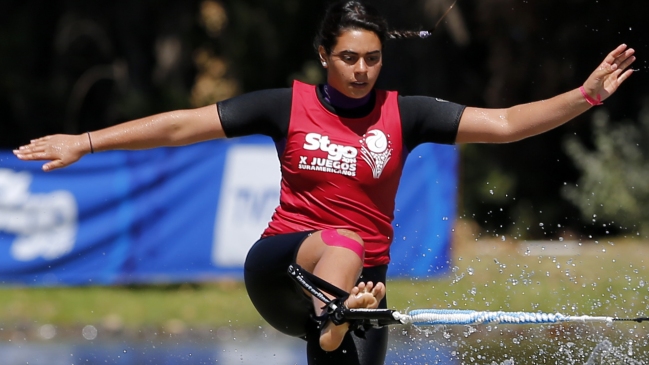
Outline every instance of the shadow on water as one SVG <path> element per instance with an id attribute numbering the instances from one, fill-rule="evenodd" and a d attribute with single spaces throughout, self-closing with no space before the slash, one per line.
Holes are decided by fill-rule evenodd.
<path id="1" fill-rule="evenodd" d="M 411 328 L 392 328 L 386 364 L 410 365 L 439 364 L 459 365 L 470 364 L 499 365 L 539 364 L 565 364 L 606 365 L 611 364 L 642 365 L 647 364 L 648 350 L 646 336 L 639 336 L 606 328 L 587 326 L 565 328 L 560 326 L 518 328 L 492 326 L 456 328 L 438 327 L 424 330 Z M 15 337 L 0 344 L 0 365 L 97 365 L 101 364 L 130 365 L 152 364 L 157 365 L 250 364 L 283 365 L 290 364 L 305 365 L 304 342 L 263 329 L 255 334 L 236 337 L 236 331 L 228 338 L 218 334 L 195 338 L 164 335 L 138 339 L 102 338 L 101 334 L 92 340 L 85 340 L 80 334 L 79 338 L 27 340 Z"/>

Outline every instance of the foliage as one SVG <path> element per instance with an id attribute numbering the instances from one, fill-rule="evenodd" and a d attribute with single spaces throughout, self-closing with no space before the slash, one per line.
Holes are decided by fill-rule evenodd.
<path id="1" fill-rule="evenodd" d="M 576 185 L 566 185 L 562 192 L 567 199 L 579 207 L 584 219 L 626 231 L 639 232 L 645 237 L 649 232 L 649 212 L 646 208 L 649 203 L 649 133 L 649 108 L 645 107 L 641 112 L 638 124 L 628 121 L 611 124 L 609 117 L 605 111 L 598 111 L 593 117 L 593 139 L 594 149 L 590 149 L 575 136 L 566 140 L 565 145 L 567 151 L 582 174 Z"/>
<path id="2" fill-rule="evenodd" d="M 97 129 L 158 112 L 207 104 L 236 94 L 266 88 L 288 87 L 294 78 L 320 83 L 325 79 L 311 44 L 327 0 L 149 0 L 122 2 L 8 0 L 0 17 L 0 127 L 0 148 L 13 148 L 34 138 L 53 133 L 76 133 Z M 503 0 L 460 0 L 429 39 L 393 41 L 386 44 L 383 69 L 377 86 L 409 95 L 430 95 L 470 106 L 498 108 L 545 98 L 578 87 L 608 51 L 624 41 L 637 49 L 639 56 L 649 47 L 642 39 L 649 25 L 640 10 L 645 0 L 629 0 L 623 7 L 615 0 L 559 0 L 537 1 Z M 571 184 L 580 176 L 560 146 L 565 135 L 586 133 L 588 126 L 579 119 L 547 134 L 509 145 L 476 145 L 463 148 L 462 215 L 474 218 L 486 230 L 538 238 L 556 235 L 558 223 L 586 234 L 593 231 L 592 221 L 579 219 L 578 209 L 559 197 L 564 183 Z M 453 2 L 446 0 L 367 0 L 385 14 L 390 25 L 397 29 L 430 29 Z M 643 88 L 645 73 L 638 73 L 605 104 L 613 117 L 637 111 L 647 91 Z M 498 185 L 492 197 L 488 183 Z M 537 228 L 544 222 L 546 230 Z"/>

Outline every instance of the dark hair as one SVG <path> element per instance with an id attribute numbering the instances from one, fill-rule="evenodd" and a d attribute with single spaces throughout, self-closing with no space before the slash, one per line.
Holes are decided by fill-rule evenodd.
<path id="1" fill-rule="evenodd" d="M 430 31 L 389 31 L 387 22 L 373 6 L 366 5 L 359 1 L 342 1 L 333 4 L 327 9 L 314 43 L 316 50 L 322 45 L 327 53 L 330 54 L 337 41 L 337 39 L 344 30 L 355 29 L 362 29 L 374 32 L 379 38 L 382 45 L 388 39 L 415 38 L 425 38 L 430 35 Z"/>

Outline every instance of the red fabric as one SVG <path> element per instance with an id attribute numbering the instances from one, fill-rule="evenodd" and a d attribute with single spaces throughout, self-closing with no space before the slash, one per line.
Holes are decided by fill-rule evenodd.
<path id="1" fill-rule="evenodd" d="M 282 173 L 280 202 L 263 236 L 309 230 L 348 229 L 359 234 L 365 243 L 365 257 L 364 266 L 369 267 L 389 263 L 389 249 L 393 236 L 392 224 L 396 193 L 404 162 L 401 125 L 396 92 L 376 90 L 376 107 L 367 117 L 350 119 L 340 117 L 327 110 L 319 101 L 314 86 L 295 81 L 293 88 L 292 108 L 288 134 L 284 151 L 280 158 Z"/>

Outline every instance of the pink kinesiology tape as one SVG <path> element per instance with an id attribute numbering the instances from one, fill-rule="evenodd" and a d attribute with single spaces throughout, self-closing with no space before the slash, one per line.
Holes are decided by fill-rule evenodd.
<path id="1" fill-rule="evenodd" d="M 358 242 L 351 238 L 342 235 L 337 232 L 337 230 L 332 229 L 328 229 L 321 232 L 321 236 L 324 243 L 330 246 L 341 247 L 346 248 L 356 253 L 361 260 L 364 260 L 364 247 Z"/>

